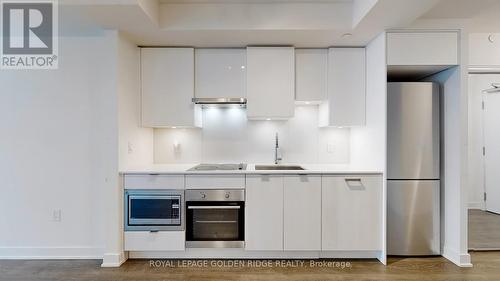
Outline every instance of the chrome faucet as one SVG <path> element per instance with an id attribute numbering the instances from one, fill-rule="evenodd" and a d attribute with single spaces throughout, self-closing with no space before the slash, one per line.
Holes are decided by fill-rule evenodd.
<path id="1" fill-rule="evenodd" d="M 282 158 L 281 156 L 278 156 L 279 144 L 279 140 L 278 133 L 276 133 L 275 140 L 274 163 L 278 165 L 280 160 L 281 162 Z"/>

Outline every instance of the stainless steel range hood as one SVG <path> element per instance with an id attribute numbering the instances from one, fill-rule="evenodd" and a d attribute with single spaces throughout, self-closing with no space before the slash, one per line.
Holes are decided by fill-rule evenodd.
<path id="1" fill-rule="evenodd" d="M 192 99 L 193 103 L 203 105 L 238 105 L 242 106 L 246 105 L 248 99 L 244 98 L 194 98 Z"/>

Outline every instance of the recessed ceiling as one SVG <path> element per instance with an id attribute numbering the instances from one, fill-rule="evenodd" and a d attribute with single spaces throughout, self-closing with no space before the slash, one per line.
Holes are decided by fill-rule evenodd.
<path id="1" fill-rule="evenodd" d="M 91 23 L 107 29 L 116 29 L 126 34 L 139 45 L 148 46 L 238 47 L 250 45 L 289 45 L 300 47 L 364 46 L 377 35 L 387 29 L 399 27 L 409 24 L 433 7 L 439 0 L 286 0 L 273 0 L 269 1 L 255 0 L 130 0 L 119 2 L 115 0 L 88 1 L 78 0 L 78 6 L 74 1 L 62 0 L 63 4 L 61 10 L 70 14 L 83 13 Z M 64 23 L 65 29 L 71 26 L 71 17 L 65 17 L 70 22 Z M 342 35 L 347 33 L 353 34 L 348 37 Z"/>

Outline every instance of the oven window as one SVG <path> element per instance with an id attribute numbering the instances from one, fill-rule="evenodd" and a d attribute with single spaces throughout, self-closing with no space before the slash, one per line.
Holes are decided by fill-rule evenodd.
<path id="1" fill-rule="evenodd" d="M 131 198 L 130 203 L 130 219 L 174 219 L 179 217 L 179 199 L 165 199 L 143 198 L 138 197 L 136 198 Z M 173 208 L 173 206 L 177 206 L 177 208 Z"/>
<path id="2" fill-rule="evenodd" d="M 243 204 L 236 204 L 228 205 L 217 205 L 205 206 L 189 206 L 188 211 L 188 240 L 193 241 L 234 241 L 243 240 Z"/>

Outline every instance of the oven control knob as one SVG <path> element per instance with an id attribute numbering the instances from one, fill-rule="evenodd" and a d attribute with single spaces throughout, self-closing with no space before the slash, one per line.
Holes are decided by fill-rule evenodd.
<path id="1" fill-rule="evenodd" d="M 225 196 L 226 199 L 229 199 L 230 197 L 230 193 L 226 193 Z"/>
<path id="2" fill-rule="evenodd" d="M 205 193 L 201 193 L 201 198 L 204 199 L 206 198 L 206 194 Z"/>

